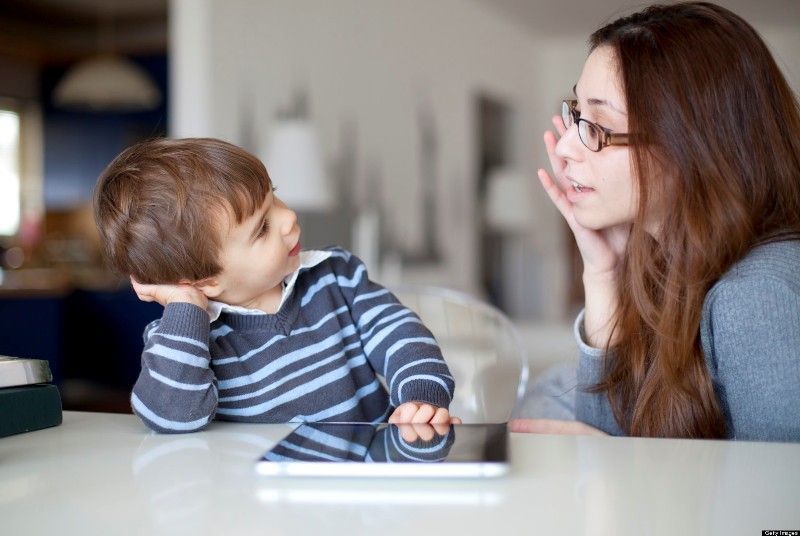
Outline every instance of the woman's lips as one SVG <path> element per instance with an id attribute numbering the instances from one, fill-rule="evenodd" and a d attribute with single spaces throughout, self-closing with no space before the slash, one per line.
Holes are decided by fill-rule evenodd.
<path id="1" fill-rule="evenodd" d="M 299 241 L 297 243 L 292 249 L 289 253 L 289 256 L 296 256 L 300 253 L 301 245 Z"/>
<path id="2" fill-rule="evenodd" d="M 568 177 L 568 187 L 565 193 L 570 202 L 574 203 L 595 192 L 595 189 L 584 185 Z"/>

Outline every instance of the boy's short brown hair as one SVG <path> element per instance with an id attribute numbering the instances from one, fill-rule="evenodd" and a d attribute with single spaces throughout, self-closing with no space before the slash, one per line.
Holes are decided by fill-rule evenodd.
<path id="1" fill-rule="evenodd" d="M 222 269 L 218 260 L 224 229 L 219 228 L 224 214 L 231 215 L 238 225 L 259 208 L 270 192 L 271 182 L 265 167 L 259 159 L 241 148 L 221 140 L 206 138 L 157 139 L 137 144 L 125 150 L 112 161 L 101 174 L 95 187 L 94 202 L 95 221 L 99 231 L 105 256 L 113 269 L 146 284 L 164 284 L 177 283 L 183 280 L 196 281 L 218 274 Z"/>

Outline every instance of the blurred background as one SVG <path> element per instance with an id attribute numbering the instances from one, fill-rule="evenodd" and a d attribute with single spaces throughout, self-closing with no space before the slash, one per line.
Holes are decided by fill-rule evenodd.
<path id="1" fill-rule="evenodd" d="M 160 315 L 160 306 L 138 302 L 128 285 L 103 268 L 90 208 L 93 184 L 103 167 L 127 145 L 152 137 L 212 136 L 238 144 L 262 158 L 285 200 L 301 217 L 304 248 L 338 244 L 351 249 L 365 261 L 374 280 L 390 286 L 408 283 L 450 287 L 486 299 L 508 314 L 519 328 L 535 373 L 549 364 L 576 358 L 569 324 L 582 301 L 579 259 L 567 227 L 537 183 L 536 168 L 549 166 L 540 136 L 579 76 L 587 51 L 587 36 L 600 25 L 645 5 L 625 0 L 396 0 L 4 0 L 0 5 L 0 354 L 49 359 L 66 408 L 128 411 L 127 394 L 139 371 L 142 326 Z M 796 93 L 800 85 L 800 3 L 796 0 L 719 0 L 749 21 L 763 35 Z"/>

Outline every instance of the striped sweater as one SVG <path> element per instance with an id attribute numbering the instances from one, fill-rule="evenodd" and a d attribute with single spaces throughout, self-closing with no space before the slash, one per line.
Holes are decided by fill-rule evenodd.
<path id="1" fill-rule="evenodd" d="M 324 262 L 299 270 L 290 293 L 276 314 L 238 314 L 225 309 L 211 324 L 206 311 L 190 303 L 169 303 L 162 317 L 145 328 L 141 371 L 131 395 L 132 409 L 150 428 L 162 432 L 188 432 L 204 428 L 215 416 L 227 420 L 270 423 L 331 421 L 379 423 L 386 420 L 393 408 L 404 402 L 417 401 L 448 408 L 455 386 L 434 337 L 414 313 L 402 305 L 389 291 L 369 280 L 364 264 L 350 253 L 337 247 Z M 386 388 L 377 378 L 384 377 Z"/>

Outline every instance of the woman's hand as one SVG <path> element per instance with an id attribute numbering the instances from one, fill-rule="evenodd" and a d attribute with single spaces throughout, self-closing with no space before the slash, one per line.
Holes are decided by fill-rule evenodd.
<path id="1" fill-rule="evenodd" d="M 543 168 L 538 171 L 539 178 L 550 198 L 567 222 L 575 237 L 584 265 L 583 277 L 585 300 L 584 328 L 586 343 L 597 348 L 613 345 L 615 341 L 612 330 L 614 313 L 617 309 L 618 297 L 616 268 L 624 253 L 630 232 L 630 224 L 623 224 L 598 230 L 589 229 L 583 226 L 576 220 L 573 205 L 558 184 L 565 188 L 571 187 L 565 175 L 567 162 L 556 154 L 557 138 L 551 130 L 544 133 L 544 141 L 558 185 Z M 559 135 L 563 136 L 566 131 L 559 116 L 554 116 L 552 121 Z"/>
<path id="2" fill-rule="evenodd" d="M 605 432 L 579 421 L 571 421 L 540 419 L 516 419 L 509 422 L 508 428 L 510 432 L 525 433 L 548 434 L 571 435 L 607 435 Z"/>
<path id="3" fill-rule="evenodd" d="M 568 224 L 574 235 L 584 264 L 584 275 L 603 277 L 613 273 L 625 249 L 631 225 L 625 224 L 600 230 L 593 230 L 582 226 L 575 218 L 573 206 L 562 189 L 571 187 L 565 175 L 566 161 L 555 154 L 557 139 L 555 134 L 549 130 L 544 133 L 544 142 L 556 181 L 543 169 L 538 170 L 538 176 L 545 190 Z M 566 131 L 559 116 L 554 116 L 552 121 L 560 138 Z"/>
<path id="4" fill-rule="evenodd" d="M 205 310 L 208 306 L 208 298 L 202 291 L 188 283 L 182 284 L 140 284 L 131 276 L 132 286 L 139 299 L 146 302 L 150 302 L 155 301 L 165 307 L 168 303 L 181 302 L 191 303 Z"/>

